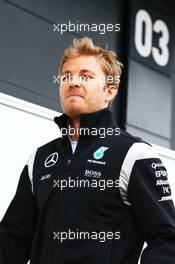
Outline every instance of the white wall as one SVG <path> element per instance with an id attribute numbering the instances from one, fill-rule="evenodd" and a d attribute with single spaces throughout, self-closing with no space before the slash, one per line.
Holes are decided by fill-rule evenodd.
<path id="1" fill-rule="evenodd" d="M 57 126 L 53 120 L 54 116 L 62 114 L 22 100 L 0 93 L 0 171 L 0 221 L 3 216 L 13 197 L 16 191 L 18 180 L 23 168 L 27 161 L 31 153 L 38 147 L 60 136 L 60 132 Z"/>

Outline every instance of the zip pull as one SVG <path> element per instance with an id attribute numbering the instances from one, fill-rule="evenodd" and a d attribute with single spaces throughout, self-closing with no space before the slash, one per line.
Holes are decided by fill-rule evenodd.
<path id="1" fill-rule="evenodd" d="M 70 164 L 71 162 L 71 159 L 68 159 L 67 162 L 67 169 Z"/>

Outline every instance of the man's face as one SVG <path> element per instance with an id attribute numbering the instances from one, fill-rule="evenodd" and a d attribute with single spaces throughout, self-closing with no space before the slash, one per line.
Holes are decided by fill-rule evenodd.
<path id="1" fill-rule="evenodd" d="M 105 75 L 102 70 L 100 65 L 95 56 L 83 55 L 73 58 L 64 63 L 61 74 L 60 95 L 61 105 L 63 110 L 68 116 L 73 117 L 79 116 L 83 113 L 88 113 L 96 111 L 104 108 L 108 106 L 108 101 L 113 97 L 108 89 L 104 89 L 105 85 Z"/>

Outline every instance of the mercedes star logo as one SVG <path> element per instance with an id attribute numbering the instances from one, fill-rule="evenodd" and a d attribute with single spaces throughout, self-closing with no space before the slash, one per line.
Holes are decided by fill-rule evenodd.
<path id="1" fill-rule="evenodd" d="M 56 163 L 58 159 L 58 153 L 57 152 L 53 152 L 55 153 L 50 154 L 45 161 L 44 165 L 45 163 L 45 167 L 50 167 L 56 164 Z"/>

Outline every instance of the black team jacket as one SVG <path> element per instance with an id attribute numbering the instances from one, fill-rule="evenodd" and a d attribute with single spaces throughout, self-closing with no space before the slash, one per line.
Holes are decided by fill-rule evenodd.
<path id="1" fill-rule="evenodd" d="M 69 138 L 64 135 L 36 149 L 30 156 L 21 173 L 16 193 L 5 214 L 0 224 L 0 264 L 26 264 L 30 258 L 30 264 L 137 264 L 140 254 L 142 264 L 175 264 L 175 212 L 167 177 L 167 172 L 160 158 L 151 145 L 119 129 L 114 121 L 112 113 L 107 107 L 99 111 L 81 115 L 80 126 L 91 131 L 80 135 L 77 147 L 73 155 Z M 64 114 L 53 119 L 62 131 L 67 127 L 67 116 Z M 141 255 L 142 248 L 145 240 L 147 245 Z"/>

